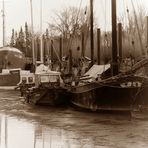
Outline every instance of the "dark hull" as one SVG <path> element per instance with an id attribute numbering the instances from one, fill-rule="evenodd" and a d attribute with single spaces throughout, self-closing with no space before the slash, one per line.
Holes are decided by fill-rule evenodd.
<path id="1" fill-rule="evenodd" d="M 13 74 L 7 74 L 3 75 L 5 74 L 0 75 L 0 87 L 5 86 L 9 86 L 7 87 L 12 86 L 17 86 L 17 85 L 20 81 L 20 74 L 19 73 L 15 73 Z"/>
<path id="2" fill-rule="evenodd" d="M 1 47 L 0 50 L 0 70 L 4 69 L 8 68 L 6 69 L 19 68 L 24 69 L 25 67 L 26 60 L 24 55 L 21 51 L 20 53 L 20 50 L 12 47 L 7 46 L 5 47 Z"/>
<path id="3" fill-rule="evenodd" d="M 111 110 L 124 111 L 128 111 L 139 108 L 138 107 L 138 106 L 142 106 L 148 104 L 148 86 L 146 85 L 142 87 L 123 87 L 125 88 L 118 86 L 109 84 L 104 86 L 96 83 L 91 83 L 82 86 L 78 86 L 72 89 L 71 94 L 71 101 L 72 105 L 82 108 L 87 109 L 94 110 L 92 111 L 101 110 Z"/>
<path id="4" fill-rule="evenodd" d="M 57 88 L 38 88 L 31 90 L 33 91 L 28 91 L 26 95 L 25 94 L 26 98 L 25 98 L 28 103 L 35 105 L 42 105 L 57 106 L 62 106 L 67 104 L 67 102 L 68 104 L 66 95 L 65 91 L 67 91 L 63 88 L 59 88 L 61 87 Z"/>

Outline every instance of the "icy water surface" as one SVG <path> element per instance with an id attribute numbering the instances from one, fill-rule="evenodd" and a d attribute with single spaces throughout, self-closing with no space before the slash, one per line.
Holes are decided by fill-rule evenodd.
<path id="1" fill-rule="evenodd" d="M 0 148 L 148 148 L 148 119 L 146 114 L 135 116 L 130 120 L 127 116 L 125 116 L 118 114 L 102 114 L 96 113 L 80 112 L 75 110 L 71 108 L 55 108 L 35 106 L 30 106 L 26 104 L 19 98 L 20 94 L 16 91 L 4 91 L 0 90 Z"/>

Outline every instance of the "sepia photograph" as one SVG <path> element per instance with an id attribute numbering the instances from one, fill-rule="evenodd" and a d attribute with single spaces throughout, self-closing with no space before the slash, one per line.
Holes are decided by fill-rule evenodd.
<path id="1" fill-rule="evenodd" d="M 148 44 L 148 0 L 50 0 L 0 0 L 0 148 L 148 148 Z"/>

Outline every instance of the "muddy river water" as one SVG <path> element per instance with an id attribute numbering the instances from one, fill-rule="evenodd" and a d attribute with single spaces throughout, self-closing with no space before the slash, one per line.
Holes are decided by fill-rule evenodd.
<path id="1" fill-rule="evenodd" d="M 131 119 L 125 115 L 115 114 L 104 114 L 87 112 L 83 112 L 77 111 L 72 108 L 68 107 L 64 108 L 54 108 L 42 106 L 32 106 L 24 103 L 19 97 L 20 93 L 16 91 L 8 91 L 0 90 L 0 148 L 148 148 L 148 117 L 147 113 L 133 114 L 133 117 Z"/>

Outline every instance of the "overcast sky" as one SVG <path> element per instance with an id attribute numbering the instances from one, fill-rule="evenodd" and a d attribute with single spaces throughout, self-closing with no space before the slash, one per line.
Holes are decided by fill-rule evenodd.
<path id="1" fill-rule="evenodd" d="M 12 29 L 13 27 L 16 31 L 20 29 L 21 26 L 24 27 L 25 22 L 29 22 L 27 23 L 30 24 L 30 0 L 5 0 L 5 4 L 6 24 L 6 36 L 7 40 L 10 38 Z M 64 7 L 66 7 L 70 5 L 73 6 L 79 7 L 80 5 L 81 0 L 42 0 L 42 6 L 43 9 L 42 14 L 42 18 L 43 28 L 44 30 L 47 26 L 47 22 L 51 22 L 51 17 L 54 16 L 54 11 L 56 11 L 60 10 Z M 111 13 L 110 6 L 110 1 L 112 0 L 94 0 L 94 10 L 98 20 L 97 22 L 99 27 L 104 28 L 102 27 L 108 28 L 110 23 L 110 11 Z M 40 28 L 40 2 L 41 0 L 32 0 L 33 2 L 34 25 L 36 31 L 38 30 L 39 32 Z M 118 10 L 118 15 L 123 14 L 127 15 L 126 14 L 125 8 L 128 6 L 131 10 L 131 0 L 117 0 Z M 148 11 L 148 0 L 133 0 L 136 9 L 138 5 L 143 4 L 146 8 Z M 0 18 L 0 34 L 0 46 L 2 46 L 2 18 L 1 16 Z M 82 4 L 81 7 L 89 7 L 89 1 L 91 0 L 82 0 Z M 0 7 L 2 11 L 2 0 L 0 2 Z M 138 9 L 135 10 L 138 12 Z M 1 15 L 2 16 L 2 12 Z"/>

